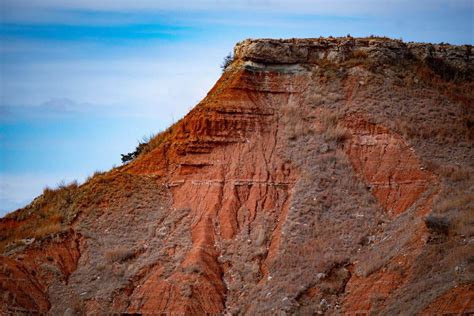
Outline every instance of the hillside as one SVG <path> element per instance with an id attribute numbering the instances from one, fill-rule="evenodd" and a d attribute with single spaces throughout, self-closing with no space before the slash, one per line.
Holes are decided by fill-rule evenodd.
<path id="1" fill-rule="evenodd" d="M 359 315 L 474 313 L 474 66 L 471 46 L 411 43 L 385 38 L 344 38 L 243 40 L 234 47 L 234 59 L 205 98 L 181 120 L 151 140 L 133 161 L 104 173 L 95 174 L 83 184 L 74 183 L 47 190 L 31 204 L 0 219 L 0 311 L 4 313 L 93 314 L 119 313 L 138 314 L 296 314 Z"/>

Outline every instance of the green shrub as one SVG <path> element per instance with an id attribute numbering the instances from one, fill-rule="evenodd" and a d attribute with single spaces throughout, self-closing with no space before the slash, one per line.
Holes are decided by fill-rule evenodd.
<path id="1" fill-rule="evenodd" d="M 174 128 L 176 127 L 179 121 L 171 126 L 166 130 L 153 135 L 148 136 L 144 136 L 135 149 L 135 151 L 125 154 L 121 154 L 122 158 L 121 157 L 122 163 L 125 163 L 136 159 L 139 155 L 148 153 L 162 144 L 165 140 L 169 139 L 169 137 L 172 133 Z"/>
<path id="2" fill-rule="evenodd" d="M 221 67 L 223 73 L 232 63 L 234 59 L 234 55 L 233 57 L 232 53 L 229 53 L 224 59 L 222 64 Z"/>

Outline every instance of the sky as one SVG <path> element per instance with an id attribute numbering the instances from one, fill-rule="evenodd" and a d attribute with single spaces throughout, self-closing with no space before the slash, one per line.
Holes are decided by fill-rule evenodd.
<path id="1" fill-rule="evenodd" d="M 205 96 L 221 74 L 220 64 L 237 42 L 249 38 L 278 38 L 336 36 L 360 36 L 379 35 L 410 41 L 459 44 L 474 44 L 473 0 L 296 0 L 292 1 L 268 0 L 225 1 L 221 0 L 170 1 L 150 0 L 1 0 L 0 5 L 0 216 L 26 205 L 46 187 L 55 187 L 62 181 L 83 180 L 94 172 L 107 170 L 120 163 L 120 154 L 132 151 L 142 137 L 157 133 L 182 117 Z"/>

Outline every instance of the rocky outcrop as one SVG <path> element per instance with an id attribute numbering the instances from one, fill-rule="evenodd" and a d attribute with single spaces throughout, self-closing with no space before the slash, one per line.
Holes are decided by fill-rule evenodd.
<path id="1" fill-rule="evenodd" d="M 140 314 L 273 314 L 278 312 L 331 314 L 472 313 L 472 261 L 469 256 L 474 234 L 469 227 L 458 224 L 467 220 L 472 198 L 472 171 L 473 65 L 470 47 L 409 43 L 383 38 L 323 38 L 279 40 L 246 40 L 237 44 L 233 61 L 210 92 L 187 116 L 148 143 L 147 149 L 132 162 L 92 178 L 83 185 L 39 198 L 36 202 L 2 220 L 2 240 L 9 241 L 1 258 L 3 312 L 23 311 L 56 314 L 68 313 L 89 314 L 121 313 Z M 29 231 L 37 223 L 45 224 L 52 213 L 66 233 L 55 235 L 48 230 L 44 237 L 29 240 L 30 246 L 14 240 L 14 236 L 42 236 L 39 231 Z M 428 215 L 437 215 L 448 228 L 435 232 L 426 222 Z M 454 191 L 464 203 L 448 200 Z M 456 170 L 455 177 L 445 170 Z"/>
<path id="2" fill-rule="evenodd" d="M 248 39 L 238 43 L 234 50 L 235 56 L 240 59 L 266 64 L 296 64 L 317 63 L 323 60 L 338 62 L 350 59 L 357 55 L 383 62 L 394 62 L 405 59 L 414 58 L 430 62 L 439 61 L 440 65 L 444 63 L 449 67 L 456 68 L 472 75 L 473 63 L 472 46 L 468 45 L 460 46 L 455 46 L 447 44 L 437 44 L 405 43 L 400 41 L 383 38 L 350 38 L 342 38 L 288 39 L 289 40 L 261 39 L 256 40 Z"/>

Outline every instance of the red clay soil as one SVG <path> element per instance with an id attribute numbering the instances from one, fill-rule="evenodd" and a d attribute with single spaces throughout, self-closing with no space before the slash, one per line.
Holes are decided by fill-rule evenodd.
<path id="1" fill-rule="evenodd" d="M 456 228 L 465 207 L 446 208 L 445 213 L 434 212 L 448 192 L 465 190 L 465 206 L 472 202 L 472 142 L 471 138 L 436 142 L 442 136 L 416 132 L 418 110 L 428 105 L 437 110 L 461 113 L 450 121 L 452 129 L 469 136 L 474 110 L 465 106 L 473 100 L 471 48 L 461 46 L 410 44 L 384 38 L 331 38 L 296 40 L 246 40 L 235 47 L 235 59 L 203 101 L 165 133 L 158 135 L 144 152 L 128 164 L 96 176 L 49 202 L 45 195 L 1 221 L 0 298 L 2 313 L 97 314 L 117 313 L 140 314 L 270 314 L 283 313 L 340 314 L 458 314 L 474 312 L 473 299 L 472 247 L 474 232 Z M 50 213 L 61 219 L 61 232 L 39 233 Z M 457 71 L 456 80 L 432 68 L 431 58 L 442 61 L 449 71 Z M 451 163 L 465 172 L 454 180 L 440 164 Z M 393 95 L 396 90 L 399 102 L 413 103 L 401 114 Z M 38 231 L 20 230 L 23 222 L 39 224 Z M 426 224 L 428 214 L 439 216 L 439 226 Z M 322 113 L 328 113 L 333 119 L 325 119 Z M 448 124 L 440 119 L 439 127 Z"/>
<path id="2" fill-rule="evenodd" d="M 9 312 L 22 313 L 46 313 L 50 307 L 47 291 L 49 286 L 54 282 L 59 280 L 66 283 L 69 276 L 76 268 L 80 254 L 77 236 L 67 233 L 53 236 L 39 244 L 32 247 L 19 254 L 12 257 L 0 256 L 0 277 L 3 289 L 8 289 L 0 299 L 1 311 L 8 314 Z M 10 303 L 15 301 L 15 305 Z"/>
<path id="3" fill-rule="evenodd" d="M 471 283 L 470 285 L 465 285 L 453 288 L 434 300 L 426 309 L 422 311 L 422 315 L 448 315 L 458 314 L 462 311 L 470 312 L 470 311 L 474 310 L 474 287 Z"/>
<path id="4" fill-rule="evenodd" d="M 365 182 L 370 186 L 370 190 L 387 212 L 392 216 L 396 216 L 402 213 L 412 205 L 429 186 L 435 185 L 436 181 L 434 175 L 424 170 L 413 149 L 408 146 L 400 136 L 379 125 L 371 124 L 361 118 L 346 118 L 348 127 L 352 136 L 348 144 L 345 148 L 354 170 L 363 176 Z"/>
<path id="5" fill-rule="evenodd" d="M 231 240 L 244 226 L 252 224 L 258 212 L 270 213 L 276 219 L 285 214 L 294 176 L 289 165 L 281 160 L 276 153 L 276 147 L 280 145 L 277 137 L 278 125 L 275 109 L 271 107 L 270 98 L 284 100 L 288 94 L 284 92 L 276 97 L 262 98 L 255 84 L 251 82 L 254 78 L 245 72 L 241 72 L 228 79 L 226 75 L 215 85 L 225 87 L 218 97 L 219 107 L 207 106 L 214 102 L 212 95 L 202 102 L 193 113 L 181 121 L 174 137 L 175 141 L 167 152 L 168 164 L 173 167 L 168 169 L 168 182 L 173 198 L 173 207 L 177 209 L 190 209 L 192 247 L 180 265 L 183 270 L 194 270 L 199 273 L 191 276 L 178 271 L 165 280 L 159 280 L 160 267 L 156 267 L 156 275 L 133 292 L 132 296 L 141 298 L 129 308 L 129 312 L 151 312 L 155 311 L 185 313 L 218 313 L 224 310 L 226 288 L 222 278 L 223 271 L 217 260 L 219 253 L 215 246 L 217 240 Z M 284 77 L 268 76 L 266 89 L 282 89 L 278 87 L 287 83 Z M 139 162 L 131 165 L 127 172 L 147 172 Z M 192 293 L 182 293 L 183 284 L 192 284 Z M 277 247 L 278 233 L 277 228 L 270 250 Z"/>
<path id="6" fill-rule="evenodd" d="M 371 124 L 360 118 L 346 118 L 346 125 L 352 134 L 345 149 L 355 171 L 364 178 L 365 183 L 369 186 L 372 193 L 390 217 L 398 216 L 419 200 L 422 194 L 431 186 L 437 186 L 436 177 L 428 171 L 424 171 L 420 161 L 411 148 L 404 142 L 402 138 L 382 126 Z M 389 260 L 399 267 L 399 271 L 386 271 L 380 270 L 365 277 L 354 275 L 346 285 L 346 296 L 343 308 L 346 314 L 355 315 L 373 310 L 382 310 L 384 301 L 398 288 L 410 279 L 410 269 L 415 259 L 420 253 L 424 244 L 423 238 L 428 234 L 423 223 L 418 223 L 403 255 L 397 255 Z M 418 203 L 416 212 L 417 216 L 425 215 L 432 207 L 433 200 L 432 193 L 428 198 L 424 198 Z"/>

